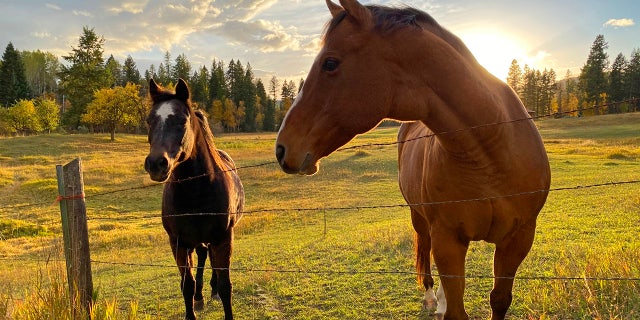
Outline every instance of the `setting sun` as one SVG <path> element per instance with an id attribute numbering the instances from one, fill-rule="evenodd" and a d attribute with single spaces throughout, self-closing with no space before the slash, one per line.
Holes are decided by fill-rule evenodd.
<path id="1" fill-rule="evenodd" d="M 516 59 L 521 67 L 527 64 L 535 69 L 537 60 L 542 57 L 540 53 L 533 57 L 528 54 L 527 46 L 523 42 L 500 31 L 489 30 L 484 32 L 480 31 L 473 31 L 465 33 L 461 33 L 460 37 L 474 55 L 480 64 L 484 66 L 488 71 L 503 81 L 506 79 L 510 65 L 513 59 Z"/>

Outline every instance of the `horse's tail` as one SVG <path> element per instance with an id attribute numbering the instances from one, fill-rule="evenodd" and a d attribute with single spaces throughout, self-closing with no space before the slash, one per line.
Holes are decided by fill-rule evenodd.
<path id="1" fill-rule="evenodd" d="M 416 262 L 416 267 L 417 279 L 418 283 L 422 285 L 424 282 L 425 276 L 430 273 L 429 266 L 426 264 L 429 263 L 429 256 L 430 252 L 425 250 L 420 234 L 414 231 L 414 243 Z"/>
<path id="2" fill-rule="evenodd" d="M 424 285 L 425 289 L 427 290 L 433 287 L 434 281 L 431 272 L 431 240 L 428 231 L 428 226 L 424 224 L 427 222 L 416 212 L 412 208 L 412 221 L 416 230 L 414 234 L 414 244 L 416 260 L 416 270 L 418 283 Z"/>

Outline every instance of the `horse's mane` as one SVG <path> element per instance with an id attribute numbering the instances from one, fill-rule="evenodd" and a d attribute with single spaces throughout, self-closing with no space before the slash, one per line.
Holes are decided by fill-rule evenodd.
<path id="1" fill-rule="evenodd" d="M 214 136 L 211 130 L 206 116 L 203 111 L 199 110 L 195 110 L 194 113 L 197 119 L 200 126 L 201 131 L 206 143 L 210 153 L 214 159 L 214 162 L 220 167 L 219 170 L 223 171 L 227 171 L 226 165 L 216 147 L 213 138 Z M 231 169 L 235 169 L 234 165 Z"/>
<path id="2" fill-rule="evenodd" d="M 475 59 L 472 54 L 460 39 L 452 33 L 440 25 L 432 16 L 425 12 L 415 8 L 409 7 L 392 7 L 376 5 L 366 5 L 365 7 L 371 12 L 374 22 L 374 30 L 383 33 L 388 33 L 406 27 L 413 27 L 428 31 L 441 38 L 455 49 L 462 55 L 475 61 Z M 347 15 L 346 11 L 343 11 L 331 19 L 325 28 L 323 35 L 323 39 L 344 20 Z"/>

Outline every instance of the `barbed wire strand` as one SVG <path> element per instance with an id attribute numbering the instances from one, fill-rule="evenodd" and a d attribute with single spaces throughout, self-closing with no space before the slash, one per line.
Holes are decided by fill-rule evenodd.
<path id="1" fill-rule="evenodd" d="M 390 270 L 379 269 L 375 270 L 353 270 L 327 269 L 292 269 L 270 268 L 238 267 L 218 268 L 205 266 L 201 268 L 221 271 L 242 272 L 283 273 L 309 274 L 320 275 L 330 275 L 334 274 L 339 275 L 398 275 L 429 276 L 447 278 L 482 279 L 509 279 L 530 281 L 539 280 L 574 281 L 586 280 L 591 281 L 640 281 L 640 277 L 619 277 L 611 276 L 601 277 L 581 275 L 579 276 L 560 276 L 524 275 L 511 277 L 488 275 L 452 275 L 436 273 L 424 273 L 413 271 L 400 270 L 396 269 Z M 174 269 L 177 268 L 186 268 L 197 269 L 200 267 L 183 265 L 177 266 L 173 264 L 120 262 L 112 261 L 96 260 L 92 259 L 90 263 L 100 265 L 124 266 L 131 267 L 166 268 Z M 31 259 L 0 257 L 0 260 L 6 260 L 28 262 L 66 262 L 62 259 Z"/>
<path id="2" fill-rule="evenodd" d="M 163 218 L 178 217 L 201 216 L 236 215 L 248 215 L 261 213 L 280 212 L 289 212 L 293 211 L 297 212 L 322 211 L 342 211 L 374 209 L 385 209 L 410 207 L 431 206 L 486 201 L 513 197 L 530 195 L 539 193 L 563 191 L 596 188 L 600 187 L 639 184 L 640 180 L 630 180 L 626 181 L 621 181 L 600 183 L 588 185 L 583 185 L 545 189 L 517 193 L 504 195 L 489 196 L 480 198 L 475 198 L 455 200 L 416 203 L 406 204 L 408 203 L 373 205 L 351 206 L 323 207 L 302 207 L 280 208 L 273 208 L 250 210 L 239 212 L 196 212 L 182 213 L 148 216 L 142 216 L 140 219 L 165 217 Z M 91 217 L 87 220 L 128 220 L 139 219 L 136 217 L 129 217 L 120 219 L 109 217 Z"/>

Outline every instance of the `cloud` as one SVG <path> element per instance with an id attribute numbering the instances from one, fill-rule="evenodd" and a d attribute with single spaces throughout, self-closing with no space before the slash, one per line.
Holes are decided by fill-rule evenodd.
<path id="1" fill-rule="evenodd" d="M 633 19 L 624 18 L 622 19 L 611 19 L 604 23 L 604 26 L 611 26 L 615 28 L 629 27 L 635 25 L 635 23 Z"/>
<path id="2" fill-rule="evenodd" d="M 73 10 L 72 13 L 77 16 L 92 17 L 94 16 L 89 12 L 87 11 L 78 10 Z"/>
<path id="3" fill-rule="evenodd" d="M 46 3 L 45 6 L 48 8 L 59 11 L 62 9 L 58 6 L 50 3 Z"/>
<path id="4" fill-rule="evenodd" d="M 220 35 L 228 38 L 232 41 L 244 45 L 249 45 L 259 49 L 263 52 L 283 51 L 288 49 L 293 50 L 300 50 L 300 41 L 294 30 L 285 28 L 277 22 L 273 22 L 259 19 L 258 20 L 246 22 L 240 21 L 227 21 L 214 31 Z"/>

